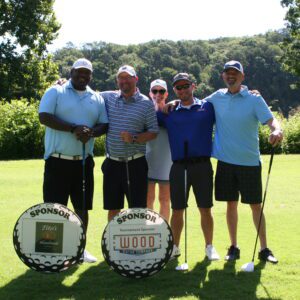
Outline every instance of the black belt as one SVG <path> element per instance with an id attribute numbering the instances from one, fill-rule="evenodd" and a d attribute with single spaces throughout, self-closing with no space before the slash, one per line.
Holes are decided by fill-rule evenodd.
<path id="1" fill-rule="evenodd" d="M 174 163 L 178 163 L 182 164 L 189 163 L 195 163 L 206 162 L 210 161 L 210 157 L 206 156 L 201 156 L 197 157 L 193 157 L 185 159 L 175 160 L 174 159 Z"/>

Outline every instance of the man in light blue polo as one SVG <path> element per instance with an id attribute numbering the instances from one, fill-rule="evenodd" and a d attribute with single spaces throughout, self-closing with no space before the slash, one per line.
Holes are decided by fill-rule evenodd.
<path id="1" fill-rule="evenodd" d="M 88 210 L 92 209 L 94 182 L 93 172 L 94 164 L 93 157 L 94 137 L 104 134 L 107 130 L 108 119 L 103 98 L 97 93 L 92 90 L 88 85 L 91 79 L 93 70 L 91 62 L 81 57 L 74 63 L 71 70 L 71 79 L 61 86 L 57 85 L 47 90 L 41 100 L 39 111 L 39 118 L 41 123 L 46 126 L 45 141 L 45 165 L 43 191 L 44 202 L 67 204 L 70 196 L 75 211 L 80 217 L 87 231 L 88 223 Z M 83 198 L 82 183 L 83 179 L 82 160 L 85 159 L 85 171 L 86 175 L 85 186 L 85 203 L 83 203 Z M 83 261 L 88 262 L 94 262 L 98 260 L 85 250 L 83 257 Z M 86 157 L 83 157 L 82 143 L 85 145 Z"/>
<path id="2" fill-rule="evenodd" d="M 239 259 L 240 255 L 240 250 L 237 245 L 238 202 L 239 194 L 241 194 L 241 202 L 250 205 L 254 223 L 257 229 L 261 212 L 262 193 L 261 168 L 259 146 L 258 129 L 259 123 L 268 125 L 271 130 L 269 141 L 272 146 L 275 146 L 282 141 L 282 132 L 279 124 L 272 114 L 264 100 L 260 95 L 256 95 L 249 92 L 247 87 L 242 85 L 244 78 L 243 66 L 237 61 L 229 61 L 224 66 L 222 77 L 227 88 L 219 90 L 209 96 L 205 99 L 213 104 L 216 118 L 216 129 L 212 155 L 218 159 L 218 163 L 215 181 L 215 197 L 217 201 L 227 201 L 227 222 L 231 243 L 225 258 L 227 260 L 232 260 Z M 278 262 L 271 251 L 267 246 L 265 218 L 263 214 L 259 234 L 261 249 L 259 253 L 259 259 L 276 263 Z"/>

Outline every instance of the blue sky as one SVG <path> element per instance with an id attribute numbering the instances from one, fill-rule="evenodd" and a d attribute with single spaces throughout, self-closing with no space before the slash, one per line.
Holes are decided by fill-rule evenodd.
<path id="1" fill-rule="evenodd" d="M 58 20 L 62 25 L 58 38 L 49 49 L 53 50 L 61 47 L 70 41 L 77 45 L 87 42 L 100 41 L 111 42 L 125 45 L 145 42 L 156 39 L 184 40 L 211 39 L 219 37 L 249 36 L 284 27 L 285 10 L 280 6 L 280 0 L 182 0 L 83 0 L 56 0 L 54 8 Z"/>

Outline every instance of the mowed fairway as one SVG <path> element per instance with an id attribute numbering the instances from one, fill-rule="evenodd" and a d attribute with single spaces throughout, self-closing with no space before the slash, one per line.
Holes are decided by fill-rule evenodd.
<path id="1" fill-rule="evenodd" d="M 235 263 L 225 263 L 224 258 L 229 243 L 225 215 L 225 203 L 215 203 L 213 210 L 215 221 L 215 230 L 214 243 L 221 257 L 220 261 L 210 263 L 204 259 L 204 245 L 199 223 L 199 215 L 193 196 L 189 197 L 188 220 L 188 261 L 190 269 L 187 273 L 175 272 L 176 261 L 169 263 L 166 268 L 154 277 L 138 280 L 126 279 L 111 271 L 103 260 L 100 244 L 102 232 L 106 224 L 106 214 L 102 209 L 102 177 L 100 169 L 103 158 L 96 158 L 94 209 L 91 214 L 86 248 L 100 260 L 95 264 L 84 264 L 61 274 L 45 275 L 30 270 L 20 260 L 13 249 L 12 234 L 14 225 L 21 213 L 31 206 L 42 201 L 43 160 L 9 161 L 0 161 L 0 299 L 113 299 L 276 299 L 300 299 L 300 206 L 299 201 L 300 195 L 300 155 L 277 155 L 274 159 L 267 196 L 265 210 L 267 220 L 268 244 L 279 260 L 279 265 L 264 265 L 255 260 L 255 271 L 251 273 L 240 273 L 241 265 L 251 261 L 256 232 L 252 223 L 250 209 L 245 205 L 239 206 L 239 225 L 238 238 L 242 258 Z M 265 186 L 269 156 L 263 156 L 263 182 Z M 184 249 L 184 236 L 180 247 Z M 182 263 L 184 259 L 183 254 L 178 261 Z"/>

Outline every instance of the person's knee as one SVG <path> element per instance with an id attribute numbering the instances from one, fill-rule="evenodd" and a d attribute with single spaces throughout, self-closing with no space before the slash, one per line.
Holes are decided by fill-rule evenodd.
<path id="1" fill-rule="evenodd" d="M 202 218 L 203 217 L 212 217 L 211 208 L 199 208 L 199 210 Z"/>
<path id="2" fill-rule="evenodd" d="M 259 203 L 257 204 L 250 204 L 250 208 L 251 208 L 253 212 L 260 212 L 261 210 L 261 204 Z"/>

